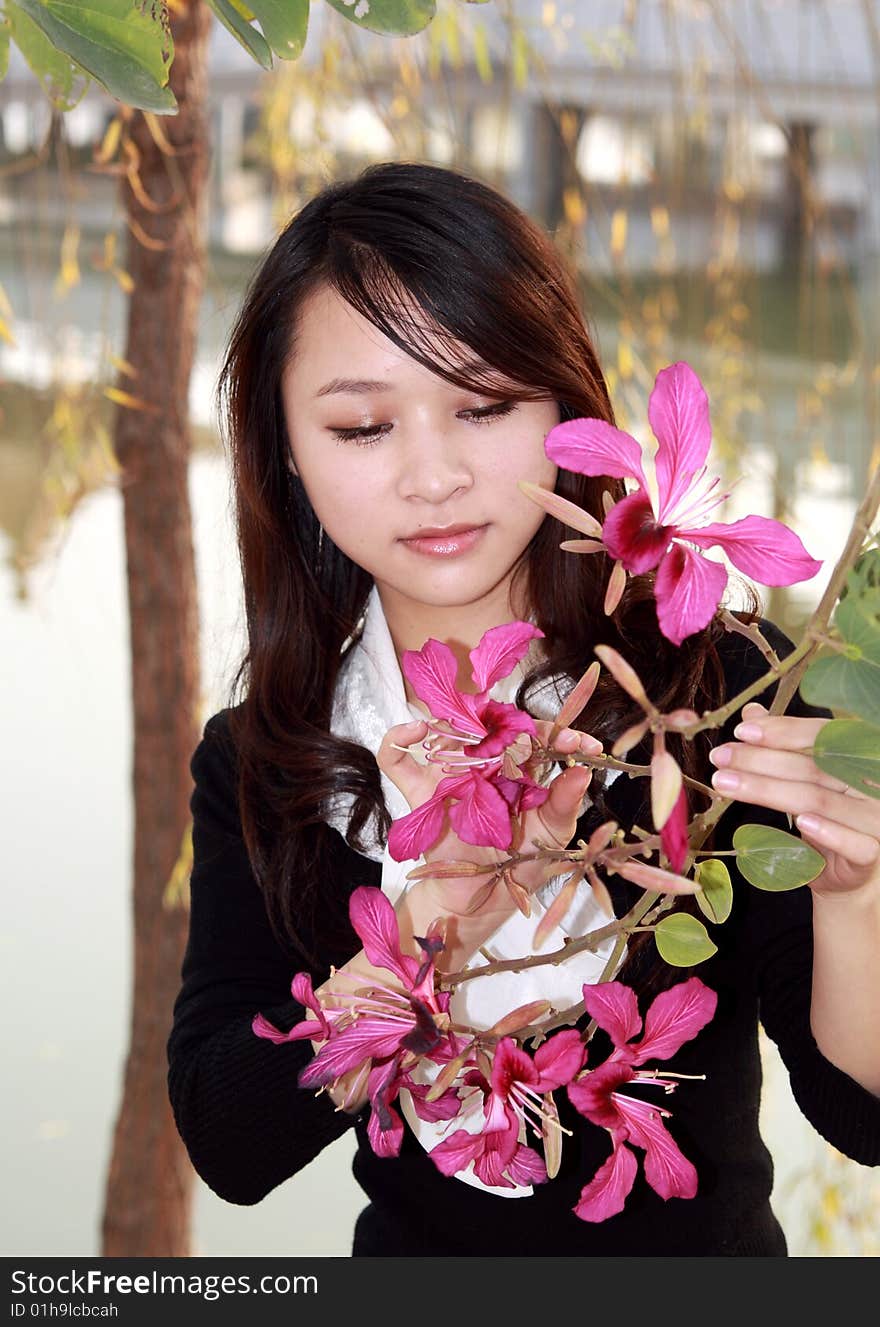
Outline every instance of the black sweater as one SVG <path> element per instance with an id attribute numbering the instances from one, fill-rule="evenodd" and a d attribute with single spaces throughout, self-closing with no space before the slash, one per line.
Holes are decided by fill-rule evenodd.
<path id="1" fill-rule="evenodd" d="M 244 847 L 235 793 L 235 762 L 226 710 L 210 718 L 191 763 L 194 860 L 189 938 L 168 1046 L 170 1098 L 180 1133 L 197 1172 L 219 1196 L 232 1203 L 251 1205 L 310 1162 L 327 1144 L 354 1126 L 358 1142 L 353 1173 L 370 1200 L 356 1224 L 353 1255 L 550 1255 L 691 1254 L 785 1255 L 785 1238 L 769 1206 L 773 1164 L 757 1130 L 760 1088 L 758 1020 L 778 1046 L 802 1113 L 837 1149 L 866 1166 L 880 1164 L 880 1101 L 821 1055 L 809 1027 L 812 947 L 811 895 L 808 887 L 776 895 L 755 890 L 734 871 L 734 909 L 724 926 L 709 928 L 720 951 L 695 971 L 719 996 L 715 1018 L 668 1063 L 676 1072 L 707 1075 L 705 1081 L 684 1082 L 668 1101 L 670 1131 L 699 1174 L 697 1197 L 664 1201 L 644 1182 L 641 1171 L 623 1212 L 601 1224 L 584 1223 L 571 1212 L 583 1187 L 610 1153 L 609 1135 L 574 1112 L 563 1090 L 555 1094 L 563 1123 L 575 1132 L 564 1140 L 562 1170 L 527 1197 L 505 1198 L 442 1175 L 406 1125 L 400 1157 L 382 1160 L 373 1154 L 365 1133 L 369 1107 L 355 1116 L 335 1111 L 330 1098 L 297 1087 L 297 1073 L 314 1054 L 309 1041 L 275 1045 L 254 1035 L 250 1023 L 258 1010 L 286 1031 L 306 1013 L 290 994 L 291 975 L 306 966 L 294 949 L 277 944 Z M 354 852 L 336 831 L 331 831 L 336 868 L 320 889 L 343 903 L 358 884 L 381 885 L 381 865 Z M 720 645 L 730 695 L 764 671 L 764 662 L 753 644 L 730 635 Z M 324 968 L 313 972 L 316 983 L 362 947 L 355 931 L 334 929 L 333 940 L 311 936 Z M 737 823 L 759 820 L 787 828 L 786 817 L 754 806 L 734 804 L 721 821 L 717 849 L 726 848 Z M 625 799 L 644 792 L 643 782 L 619 778 L 608 788 L 608 801 L 628 824 Z M 612 897 L 619 915 L 640 891 L 613 877 Z M 770 623 L 762 625 L 781 655 L 792 646 Z M 819 715 L 797 699 L 789 712 Z"/>

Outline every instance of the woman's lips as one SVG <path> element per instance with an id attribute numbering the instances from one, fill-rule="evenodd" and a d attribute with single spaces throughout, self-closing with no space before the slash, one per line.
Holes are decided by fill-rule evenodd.
<path id="1" fill-rule="evenodd" d="M 455 533 L 442 535 L 433 535 L 401 540 L 405 547 L 418 554 L 444 558 L 454 557 L 469 551 L 480 541 L 489 526 L 483 525 Z"/>

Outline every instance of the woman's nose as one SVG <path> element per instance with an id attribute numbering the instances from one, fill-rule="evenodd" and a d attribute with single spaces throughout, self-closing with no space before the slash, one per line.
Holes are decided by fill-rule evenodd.
<path id="1" fill-rule="evenodd" d="M 397 488 L 404 499 L 419 498 L 438 506 L 458 490 L 470 488 L 473 483 L 473 474 L 463 438 L 452 437 L 441 429 L 427 425 L 420 428 L 413 426 L 400 451 L 401 461 Z"/>

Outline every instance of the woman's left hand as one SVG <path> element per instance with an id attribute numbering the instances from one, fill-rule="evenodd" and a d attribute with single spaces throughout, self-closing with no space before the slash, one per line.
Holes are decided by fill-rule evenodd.
<path id="1" fill-rule="evenodd" d="M 880 890 L 880 800 L 868 796 L 819 770 L 810 753 L 817 735 L 828 720 L 782 715 L 772 717 L 762 705 L 752 702 L 743 708 L 742 721 L 734 731 L 738 740 L 714 748 L 709 757 L 718 768 L 712 778 L 713 787 L 726 797 L 790 813 L 802 837 L 826 859 L 826 867 L 810 885 L 815 894 L 836 895 L 862 890 Z"/>

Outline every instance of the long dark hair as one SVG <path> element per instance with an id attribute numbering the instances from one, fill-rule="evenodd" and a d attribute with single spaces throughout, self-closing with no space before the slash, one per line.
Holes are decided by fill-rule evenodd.
<path id="1" fill-rule="evenodd" d="M 293 476 L 280 388 L 283 368 L 296 350 L 298 312 L 315 287 L 325 283 L 420 364 L 465 390 L 498 394 L 498 377 L 464 370 L 452 342 L 461 342 L 506 379 L 524 385 L 517 400 L 556 400 L 561 420 L 592 415 L 614 424 L 612 405 L 580 305 L 575 279 L 543 230 L 500 193 L 463 173 L 420 163 L 388 163 L 370 166 L 352 180 L 332 184 L 306 204 L 282 231 L 250 283 L 232 333 L 219 384 L 218 401 L 231 455 L 248 645 L 232 686 L 230 721 L 239 764 L 239 799 L 246 846 L 275 930 L 317 968 L 305 920 L 317 905 L 332 909 L 319 884 L 330 868 L 331 833 L 321 817 L 326 800 L 345 790 L 356 797 L 348 833 L 349 846 L 363 851 L 362 835 L 371 816 L 384 834 L 389 824 L 375 758 L 366 748 L 330 734 L 333 696 L 346 642 L 354 635 L 373 580 L 322 534 L 299 477 Z M 647 680 L 657 706 L 706 708 L 720 700 L 722 679 L 711 628 L 674 649 L 658 632 L 650 577 L 632 577 L 612 618 L 601 611 L 611 561 L 603 554 L 580 556 L 559 550 L 560 540 L 577 534 L 547 516 L 516 567 L 516 585 L 544 634 L 545 660 L 522 681 L 516 703 L 524 705 L 527 692 L 559 671 L 579 678 L 600 642 L 618 647 Z M 609 743 L 641 714 L 607 674 L 578 725 Z M 601 518 L 604 490 L 616 501 L 625 494 L 621 481 L 585 477 L 559 469 L 556 491 Z M 703 765 L 707 744 L 681 744 L 676 751 L 687 773 Z M 408 319 L 402 293 L 411 297 L 440 335 Z"/>

